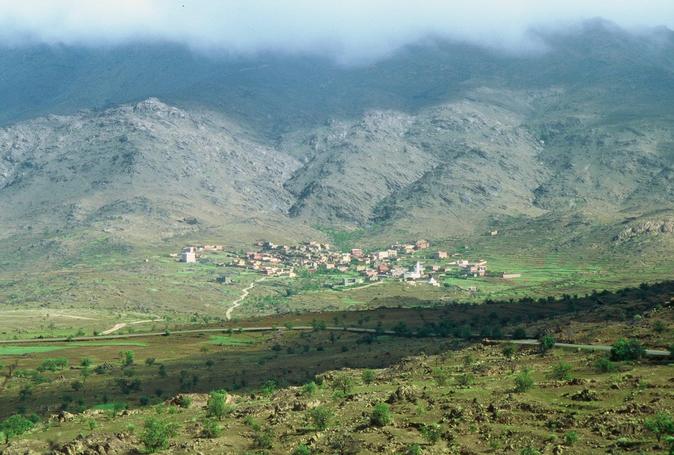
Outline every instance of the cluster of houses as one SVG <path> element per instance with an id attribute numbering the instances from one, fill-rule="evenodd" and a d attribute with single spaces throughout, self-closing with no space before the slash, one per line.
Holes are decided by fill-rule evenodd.
<path id="1" fill-rule="evenodd" d="M 412 256 L 416 253 L 430 248 L 430 243 L 426 240 L 419 240 L 414 243 L 396 243 L 385 249 L 367 252 L 360 248 L 354 248 L 347 252 L 334 251 L 329 244 L 314 241 L 306 242 L 296 245 L 281 245 L 268 241 L 257 242 L 258 250 L 237 255 L 229 265 L 255 271 L 268 276 L 276 276 L 295 277 L 299 270 L 311 273 L 335 271 L 350 275 L 342 280 L 338 286 L 351 286 L 367 282 L 375 282 L 386 279 L 398 280 L 413 283 L 426 283 L 433 286 L 440 286 L 440 280 L 442 276 L 468 277 L 485 277 L 488 273 L 486 260 L 470 261 L 462 258 L 459 253 L 451 255 L 446 251 L 441 250 L 430 253 Z M 172 254 L 182 262 L 195 264 L 204 253 L 223 251 L 223 245 L 205 245 L 184 247 L 179 255 Z M 497 275 L 505 279 L 518 278 L 518 274 L 504 274 Z M 426 257 L 426 265 L 413 258 Z"/>

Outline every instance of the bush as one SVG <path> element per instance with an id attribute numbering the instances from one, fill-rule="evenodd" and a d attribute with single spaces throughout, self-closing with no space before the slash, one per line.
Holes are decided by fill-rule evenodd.
<path id="1" fill-rule="evenodd" d="M 567 381 L 573 379 L 571 372 L 572 368 L 570 364 L 560 361 L 554 365 L 550 374 L 551 379 L 563 380 Z"/>
<path id="2" fill-rule="evenodd" d="M 5 436 L 0 438 L 0 440 L 4 439 L 4 442 L 8 442 L 12 438 L 20 435 L 30 430 L 34 426 L 34 422 L 21 415 L 14 415 L 9 417 L 0 423 L 0 435 Z"/>
<path id="3" fill-rule="evenodd" d="M 541 452 L 534 448 L 530 447 L 526 447 L 520 451 L 520 455 L 539 455 L 542 453 Z"/>
<path id="4" fill-rule="evenodd" d="M 447 372 L 443 369 L 439 367 L 433 368 L 432 375 L 432 376 L 438 386 L 444 386 L 446 385 L 448 380 L 448 376 Z"/>
<path id="5" fill-rule="evenodd" d="M 654 417 L 645 419 L 644 423 L 644 427 L 655 434 L 658 441 L 661 441 L 662 437 L 667 436 L 674 435 L 674 421 L 671 416 L 667 413 L 663 412 L 658 412 Z"/>
<path id="6" fill-rule="evenodd" d="M 596 371 L 600 373 L 607 373 L 616 372 L 617 368 L 616 364 L 611 361 L 608 357 L 603 356 L 596 361 L 594 366 Z"/>
<path id="7" fill-rule="evenodd" d="M 370 424 L 374 426 L 381 427 L 388 425 L 391 422 L 392 418 L 389 406 L 383 403 L 379 403 L 374 407 L 372 412 L 370 416 Z"/>
<path id="8" fill-rule="evenodd" d="M 306 396 L 311 396 L 315 395 L 318 390 L 318 386 L 317 385 L 314 381 L 311 381 L 303 385 L 302 390 L 302 394 Z"/>
<path id="9" fill-rule="evenodd" d="M 334 380 L 332 384 L 332 388 L 340 392 L 345 395 L 347 395 L 351 393 L 353 389 L 354 383 L 353 379 L 349 376 L 345 374 L 337 376 Z"/>
<path id="10" fill-rule="evenodd" d="M 119 353 L 120 359 L 121 364 L 123 368 L 130 366 L 134 363 L 135 355 L 134 351 L 129 350 L 127 351 L 123 351 Z"/>
<path id="11" fill-rule="evenodd" d="M 42 372 L 45 371 L 57 371 L 65 369 L 68 365 L 68 360 L 65 358 L 46 358 L 37 368 L 37 370 Z"/>
<path id="12" fill-rule="evenodd" d="M 145 447 L 147 452 L 151 453 L 168 448 L 170 439 L 176 435 L 177 431 L 177 426 L 176 424 L 161 420 L 151 416 L 150 418 L 146 419 L 144 425 L 144 431 L 141 436 L 141 440 Z"/>
<path id="13" fill-rule="evenodd" d="M 440 425 L 436 424 L 432 424 L 428 425 L 421 426 L 420 432 L 423 438 L 431 444 L 435 444 L 436 442 L 440 440 L 442 434 Z"/>
<path id="14" fill-rule="evenodd" d="M 321 431 L 327 429 L 332 413 L 327 407 L 323 406 L 318 406 L 308 411 L 308 415 L 316 430 Z"/>
<path id="15" fill-rule="evenodd" d="M 579 438 L 577 432 L 573 431 L 569 431 L 564 434 L 564 443 L 568 446 L 574 445 L 578 440 Z"/>
<path id="16" fill-rule="evenodd" d="M 509 359 L 513 357 L 516 351 L 516 348 L 514 344 L 510 343 L 508 343 L 503 347 L 502 352 L 505 357 Z"/>
<path id="17" fill-rule="evenodd" d="M 215 391 L 210 393 L 207 402 L 207 415 L 210 417 L 214 417 L 220 420 L 227 415 L 232 412 L 231 406 L 227 406 L 226 400 L 227 394 L 223 391 Z"/>
<path id="18" fill-rule="evenodd" d="M 468 387 L 473 383 L 474 379 L 473 375 L 469 373 L 465 373 L 460 375 L 457 377 L 457 385 L 461 387 Z"/>
<path id="19" fill-rule="evenodd" d="M 272 428 L 267 428 L 263 430 L 259 429 L 254 432 L 253 439 L 254 444 L 256 448 L 263 449 L 272 449 L 273 443 L 274 434 Z"/>
<path id="20" fill-rule="evenodd" d="M 192 399 L 190 397 L 183 395 L 181 395 L 177 397 L 176 402 L 177 405 L 182 408 L 188 408 L 190 407 L 192 403 Z"/>
<path id="21" fill-rule="evenodd" d="M 530 374 L 530 369 L 526 368 L 520 372 L 515 378 L 515 391 L 520 393 L 525 392 L 529 390 L 533 387 L 534 383 L 533 379 Z"/>
<path id="22" fill-rule="evenodd" d="M 362 380 L 364 384 L 371 384 L 375 379 L 375 375 L 374 371 L 369 369 L 365 369 L 362 373 Z"/>
<path id="23" fill-rule="evenodd" d="M 308 446 L 304 444 L 300 444 L 292 453 L 292 455 L 311 455 L 311 450 Z"/>
<path id="24" fill-rule="evenodd" d="M 206 419 L 203 424 L 203 428 L 202 432 L 204 437 L 212 439 L 220 436 L 223 430 L 217 420 L 213 419 Z"/>
<path id="25" fill-rule="evenodd" d="M 553 336 L 549 335 L 545 335 L 539 339 L 539 346 L 540 352 L 544 354 L 554 347 L 556 342 Z"/>
<path id="26" fill-rule="evenodd" d="M 423 450 L 419 444 L 413 444 L 409 446 L 408 446 L 405 452 L 405 455 L 421 455 L 423 452 Z"/>
<path id="27" fill-rule="evenodd" d="M 645 350 L 637 340 L 620 339 L 611 346 L 610 359 L 614 361 L 621 361 L 638 360 L 645 355 Z"/>

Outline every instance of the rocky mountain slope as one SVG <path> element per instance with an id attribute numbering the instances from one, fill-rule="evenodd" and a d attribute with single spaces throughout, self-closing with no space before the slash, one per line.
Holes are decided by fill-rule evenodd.
<path id="1" fill-rule="evenodd" d="M 156 238 L 199 227 L 249 219 L 255 216 L 273 218 L 284 214 L 292 204 L 292 196 L 282 188 L 283 183 L 299 165 L 294 158 L 248 139 L 246 134 L 215 114 L 184 111 L 164 104 L 154 98 L 139 103 L 99 112 L 85 112 L 72 116 L 51 116 L 18 124 L 0 131 L 0 209 L 3 213 L 4 235 L 11 235 L 13 230 L 52 231 L 56 229 L 72 230 L 94 227 L 99 231 L 127 231 L 130 236 Z"/>

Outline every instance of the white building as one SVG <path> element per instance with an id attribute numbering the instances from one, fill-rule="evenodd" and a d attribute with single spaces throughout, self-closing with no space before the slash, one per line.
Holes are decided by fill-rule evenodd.
<path id="1" fill-rule="evenodd" d="M 181 254 L 180 259 L 181 262 L 190 263 L 195 263 L 197 262 L 196 253 L 196 248 L 194 247 L 187 247 L 182 250 Z"/>
<path id="2" fill-rule="evenodd" d="M 414 267 L 413 271 L 406 272 L 404 275 L 404 279 L 407 280 L 416 280 L 422 278 L 423 268 L 421 264 L 421 263 L 417 261 Z"/>

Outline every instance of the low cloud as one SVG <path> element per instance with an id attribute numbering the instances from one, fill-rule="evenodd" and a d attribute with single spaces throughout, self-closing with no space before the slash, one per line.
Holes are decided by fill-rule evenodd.
<path id="1" fill-rule="evenodd" d="M 602 18 L 624 28 L 636 30 L 656 26 L 674 27 L 674 1 L 670 0 L 593 0 L 474 0 L 468 1 L 436 0 L 181 0 L 0 0 L 0 43 L 12 46 L 35 43 L 99 46 L 141 41 L 167 41 L 185 44 L 194 48 L 247 54 L 263 51 L 324 54 L 342 61 L 366 60 L 380 57 L 402 46 L 431 36 L 465 41 L 484 46 L 519 52 L 540 48 L 541 44 L 531 29 L 569 30 L 585 19 Z"/>

